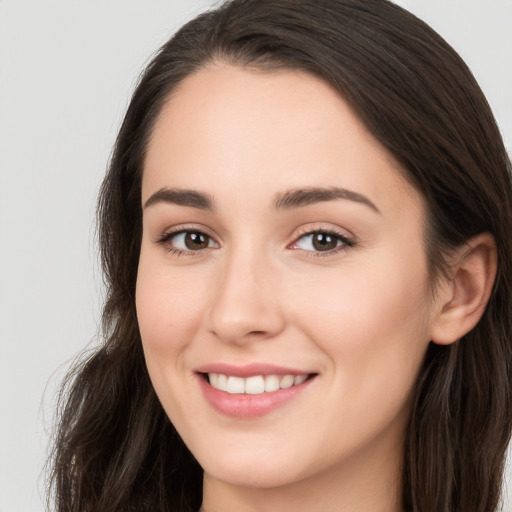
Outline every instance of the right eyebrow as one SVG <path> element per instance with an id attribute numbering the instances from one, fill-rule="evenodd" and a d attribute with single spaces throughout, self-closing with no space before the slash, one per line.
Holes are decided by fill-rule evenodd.
<path id="1" fill-rule="evenodd" d="M 185 189 L 169 188 L 164 187 L 152 194 L 145 203 L 143 207 L 145 209 L 159 203 L 167 203 L 196 208 L 203 210 L 214 211 L 214 202 L 210 195 L 192 190 Z"/>
<path id="2" fill-rule="evenodd" d="M 337 187 L 307 187 L 303 188 L 292 189 L 277 195 L 274 204 L 274 208 L 278 210 L 287 210 L 295 208 L 303 207 L 308 205 L 326 201 L 331 201 L 340 199 L 347 200 L 362 204 L 368 207 L 377 213 L 381 213 L 375 204 L 368 198 L 360 193 L 343 188 Z"/>

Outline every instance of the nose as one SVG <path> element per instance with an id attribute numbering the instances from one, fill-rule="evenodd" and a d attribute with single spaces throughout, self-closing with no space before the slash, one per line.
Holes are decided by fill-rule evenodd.
<path id="1" fill-rule="evenodd" d="M 249 251 L 244 251 L 243 254 L 233 254 L 220 265 L 219 271 L 208 317 L 209 331 L 225 343 L 240 345 L 255 341 L 273 338 L 284 329 L 285 321 L 283 313 L 276 294 L 276 273 L 269 263 Z"/>

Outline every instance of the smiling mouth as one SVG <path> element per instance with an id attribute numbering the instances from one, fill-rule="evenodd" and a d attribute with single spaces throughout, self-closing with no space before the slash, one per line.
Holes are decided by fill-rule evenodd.
<path id="1" fill-rule="evenodd" d="M 294 369 L 262 364 L 257 364 L 238 366 L 219 363 L 201 367 L 195 371 L 200 388 L 205 399 L 219 414 L 237 419 L 253 419 L 264 416 L 281 407 L 307 392 L 319 377 L 318 373 L 303 373 Z"/>
<path id="2" fill-rule="evenodd" d="M 316 374 L 286 375 L 259 375 L 251 376 L 246 378 L 216 373 L 204 373 L 203 376 L 208 383 L 215 389 L 232 394 L 246 394 L 255 395 L 273 392 L 283 389 L 287 389 L 302 384 Z"/>

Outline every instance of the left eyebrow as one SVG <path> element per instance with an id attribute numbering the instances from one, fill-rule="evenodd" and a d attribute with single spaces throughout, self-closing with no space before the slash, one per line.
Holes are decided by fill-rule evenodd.
<path id="1" fill-rule="evenodd" d="M 152 194 L 144 204 L 144 209 L 145 209 L 159 203 L 168 203 L 205 210 L 214 211 L 214 203 L 212 198 L 208 195 L 194 190 L 167 188 L 164 187 Z"/>
<path id="2" fill-rule="evenodd" d="M 341 199 L 351 201 L 365 205 L 377 213 L 381 213 L 377 206 L 365 196 L 357 192 L 338 187 L 331 187 L 323 188 L 313 187 L 293 189 L 276 195 L 273 205 L 275 210 L 287 210 L 305 206 L 316 203 Z"/>

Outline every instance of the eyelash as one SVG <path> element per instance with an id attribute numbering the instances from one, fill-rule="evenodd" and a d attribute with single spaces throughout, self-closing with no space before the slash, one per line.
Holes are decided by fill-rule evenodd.
<path id="1" fill-rule="evenodd" d="M 157 244 L 163 245 L 168 252 L 178 257 L 183 255 L 188 256 L 200 256 L 204 250 L 196 250 L 196 251 L 180 249 L 172 246 L 170 242 L 173 238 L 181 234 L 188 233 L 193 233 L 203 235 L 209 239 L 209 240 L 213 240 L 213 238 L 202 230 L 192 227 L 187 227 L 185 226 L 162 234 L 156 241 Z"/>
<path id="2" fill-rule="evenodd" d="M 319 251 L 301 250 L 308 257 L 326 257 L 334 255 L 346 250 L 356 245 L 356 241 L 335 230 L 329 229 L 317 229 L 313 230 L 305 230 L 296 237 L 294 242 L 287 247 L 295 246 L 302 239 L 308 236 L 319 234 L 330 236 L 335 238 L 341 244 L 333 249 L 325 251 Z M 183 255 L 188 256 L 200 256 L 207 248 L 194 251 L 181 249 L 171 246 L 170 242 L 173 238 L 181 234 L 188 233 L 203 235 L 210 240 L 214 239 L 202 230 L 191 228 L 181 228 L 162 234 L 155 242 L 163 246 L 167 251 L 172 254 L 179 257 Z"/>
<path id="3" fill-rule="evenodd" d="M 316 251 L 302 250 L 306 257 L 312 257 L 314 258 L 331 256 L 347 250 L 356 245 L 356 241 L 352 238 L 350 238 L 338 231 L 331 229 L 323 229 L 306 229 L 297 235 L 294 242 L 289 246 L 297 245 L 300 240 L 309 236 L 320 234 L 333 237 L 337 242 L 341 242 L 341 244 L 333 249 L 325 251 Z"/>

